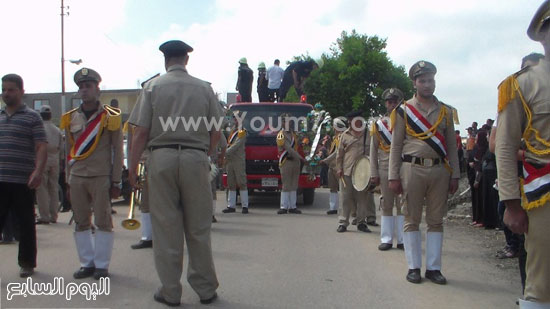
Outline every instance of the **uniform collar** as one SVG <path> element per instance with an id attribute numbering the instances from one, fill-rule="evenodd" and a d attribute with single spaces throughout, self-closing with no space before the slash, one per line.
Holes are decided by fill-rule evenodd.
<path id="1" fill-rule="evenodd" d="M 171 66 L 167 69 L 167 72 L 175 71 L 176 70 L 183 71 L 187 73 L 186 67 L 184 65 L 176 64 Z"/>

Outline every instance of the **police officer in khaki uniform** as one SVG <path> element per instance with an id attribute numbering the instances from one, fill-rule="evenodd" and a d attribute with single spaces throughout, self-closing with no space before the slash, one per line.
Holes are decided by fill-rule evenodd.
<path id="1" fill-rule="evenodd" d="M 186 67 L 189 58 L 188 53 L 193 50 L 190 46 L 179 40 L 164 42 L 159 48 L 164 54 L 166 73 L 148 82 L 141 91 L 135 107 L 128 121 L 136 126 L 130 158 L 130 183 L 134 187 L 138 160 L 146 145 L 151 152 L 147 164 L 148 170 L 147 174 L 150 200 L 155 202 L 151 207 L 155 266 L 161 282 L 161 288 L 153 295 L 156 301 L 172 306 L 179 306 L 182 293 L 181 283 L 184 237 L 187 243 L 189 257 L 187 279 L 190 285 L 199 296 L 202 304 L 212 303 L 217 297 L 218 282 L 213 261 L 211 244 L 212 204 L 212 197 L 209 177 L 210 167 L 208 156 L 214 153 L 218 144 L 223 116 L 214 92 L 208 83 L 188 75 Z M 173 129 L 162 125 L 172 117 L 178 117 L 180 123 Z M 183 125 L 182 121 L 199 121 L 199 126 L 190 130 Z M 207 122 L 217 124 L 209 127 Z"/>
<path id="2" fill-rule="evenodd" d="M 339 143 L 339 138 L 342 132 L 343 132 L 347 129 L 346 122 L 347 120 L 343 117 L 338 117 L 333 120 L 334 134 L 333 139 L 330 147 L 328 155 L 325 159 L 320 162 L 323 164 L 328 164 L 329 168 L 328 173 L 328 184 L 330 192 L 329 199 L 329 209 L 326 214 L 330 215 L 337 214 L 339 207 L 339 179 L 336 170 L 336 161 L 337 151 Z"/>
<path id="3" fill-rule="evenodd" d="M 51 107 L 48 105 L 43 105 L 39 111 L 43 120 L 47 139 L 48 139 L 47 152 L 47 162 L 42 177 L 42 182 L 36 191 L 36 195 L 40 218 L 37 220 L 36 224 L 48 224 L 57 222 L 57 214 L 59 206 L 59 193 L 58 188 L 61 154 L 62 156 L 63 143 L 62 134 L 59 128 L 54 125 L 51 120 Z"/>
<path id="4" fill-rule="evenodd" d="M 62 116 L 60 128 L 65 129 L 67 154 L 66 167 L 70 197 L 76 225 L 74 235 L 81 266 L 72 276 L 77 279 L 93 276 L 97 279 L 108 276 L 108 269 L 112 252 L 114 239 L 110 199 L 119 197 L 123 158 L 123 141 L 120 110 L 99 102 L 101 76 L 96 71 L 87 68 L 83 68 L 75 73 L 74 80 L 79 88 L 78 92 L 82 100 L 81 106 L 68 112 Z M 95 219 L 95 225 L 99 228 L 95 232 L 95 237 L 92 237 L 91 223 L 92 212 Z"/>
<path id="5" fill-rule="evenodd" d="M 550 183 L 548 179 L 550 167 L 550 132 L 547 127 L 550 120 L 550 88 L 548 84 L 550 76 L 550 1 L 544 1 L 535 14 L 526 32 L 530 38 L 541 43 L 545 51 L 545 58 L 540 60 L 539 65 L 527 67 L 509 77 L 499 86 L 498 119 L 498 132 L 496 136 L 496 154 L 500 200 L 506 203 L 504 222 L 514 233 L 521 234 L 525 233 L 525 247 L 527 254 L 524 299 L 520 301 L 520 308 L 550 308 L 550 234 L 547 229 L 550 224 Z M 523 157 L 523 170 L 521 183 L 518 177 L 516 154 L 523 139 L 526 147 Z"/>
<path id="6" fill-rule="evenodd" d="M 228 207 L 221 212 L 226 213 L 231 213 L 235 212 L 237 197 L 237 189 L 238 187 L 241 197 L 242 213 L 247 215 L 249 202 L 248 197 L 246 170 L 245 149 L 247 131 L 241 128 L 237 120 L 237 117 L 234 117 L 234 125 L 227 140 L 227 149 L 225 155 L 225 165 L 227 176 L 227 184 L 229 189 L 228 196 Z"/>
<path id="7" fill-rule="evenodd" d="M 301 163 L 307 161 L 298 153 L 298 147 L 299 141 L 294 129 L 297 123 L 296 119 L 288 114 L 283 114 L 281 117 L 284 127 L 278 134 L 276 138 L 279 154 L 279 167 L 281 176 L 282 186 L 280 202 L 280 208 L 276 214 L 284 214 L 288 213 L 301 214 L 301 211 L 296 207 L 297 193 L 300 171 Z"/>
<path id="8" fill-rule="evenodd" d="M 397 248 L 404 249 L 403 242 L 403 237 L 404 217 L 401 213 L 401 206 L 400 201 L 394 193 L 388 186 L 388 176 L 389 156 L 392 137 L 390 117 L 389 116 L 396 106 L 402 102 L 404 98 L 403 94 L 398 88 L 390 88 L 383 91 L 382 98 L 385 102 L 386 114 L 373 122 L 371 130 L 370 164 L 371 176 L 371 182 L 375 185 L 379 185 L 381 190 L 381 207 L 382 211 L 381 220 L 381 243 L 377 249 L 384 251 L 391 249 L 393 244 L 394 236 L 397 243 Z M 393 208 L 396 208 L 396 216 L 393 215 Z"/>
<path id="9" fill-rule="evenodd" d="M 337 229 L 338 232 L 346 232 L 350 216 L 353 212 L 357 214 L 357 230 L 364 232 L 372 232 L 366 224 L 376 225 L 376 217 L 374 199 L 373 193 L 366 189 L 362 191 L 358 191 L 353 187 L 352 180 L 352 171 L 355 164 L 362 156 L 366 156 L 369 152 L 370 142 L 364 119 L 361 116 L 363 111 L 354 111 L 346 114 L 350 127 L 339 136 L 339 144 L 337 152 L 336 163 L 337 176 L 341 181 L 340 187 L 342 195 L 342 211 L 339 215 L 339 225 Z"/>
<path id="10" fill-rule="evenodd" d="M 406 279 L 413 283 L 421 283 L 422 248 L 419 227 L 422 217 L 423 205 L 426 204 L 426 219 L 428 227 L 426 241 L 426 270 L 425 277 L 438 284 L 446 284 L 446 279 L 441 273 L 441 258 L 443 238 L 443 218 L 447 209 L 447 198 L 449 193 L 453 194 L 457 190 L 460 173 L 456 147 L 452 108 L 444 104 L 434 96 L 436 67 L 427 61 L 419 61 L 413 65 L 409 71 L 409 76 L 417 90 L 414 97 L 395 108 L 391 116 L 393 130 L 389 166 L 389 187 L 397 194 L 401 194 L 404 202 L 403 211 L 405 216 L 404 239 L 405 251 L 409 269 Z"/>

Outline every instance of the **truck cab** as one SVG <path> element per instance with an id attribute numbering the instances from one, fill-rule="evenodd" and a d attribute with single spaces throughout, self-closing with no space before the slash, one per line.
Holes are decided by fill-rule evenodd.
<path id="1" fill-rule="evenodd" d="M 278 156 L 278 151 L 276 141 L 276 137 L 283 124 L 279 124 L 281 114 L 286 113 L 296 117 L 306 117 L 313 109 L 311 105 L 303 103 L 236 103 L 229 106 L 229 115 L 233 115 L 233 112 L 239 111 L 243 118 L 243 128 L 247 130 L 247 138 L 245 146 L 246 156 L 246 166 L 247 182 L 249 193 L 260 192 L 268 192 L 279 191 L 282 187 L 281 177 L 279 169 Z M 302 172 L 299 177 L 299 183 L 298 194 L 303 196 L 303 201 L 305 205 L 313 204 L 315 189 L 320 186 L 320 178 L 317 174 L 313 179 L 302 167 Z M 223 185 L 227 187 L 227 175 L 223 174 Z"/>

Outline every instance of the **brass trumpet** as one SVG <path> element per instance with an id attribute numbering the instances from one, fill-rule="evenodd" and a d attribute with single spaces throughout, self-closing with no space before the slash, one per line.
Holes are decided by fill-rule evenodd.
<path id="1" fill-rule="evenodd" d="M 138 163 L 138 175 L 137 188 L 134 190 L 132 190 L 130 201 L 130 205 L 129 212 L 127 219 L 126 219 L 121 222 L 122 227 L 129 230 L 134 230 L 139 229 L 141 225 L 139 221 L 135 219 L 134 210 L 136 203 L 138 206 L 141 204 L 142 192 L 142 186 L 145 180 L 145 167 L 143 163 Z M 133 177 L 131 174 L 129 177 Z"/>

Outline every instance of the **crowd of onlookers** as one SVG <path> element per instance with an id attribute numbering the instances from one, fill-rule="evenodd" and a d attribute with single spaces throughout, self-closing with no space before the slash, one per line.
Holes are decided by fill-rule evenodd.
<path id="1" fill-rule="evenodd" d="M 466 170 L 471 192 L 472 214 L 472 220 L 471 225 L 480 228 L 502 230 L 505 236 L 506 243 L 503 248 L 496 253 L 496 257 L 501 259 L 510 258 L 519 258 L 519 265 L 522 282 L 525 283 L 525 265 L 526 253 L 524 247 L 524 235 L 515 234 L 510 231 L 503 222 L 503 218 L 505 209 L 505 204 L 499 201 L 496 158 L 494 152 L 494 146 L 491 148 L 491 139 L 493 142 L 496 132 L 496 123 L 491 119 L 487 119 L 486 123 L 478 129 L 478 122 L 473 122 L 471 127 L 466 128 L 467 134 L 465 145 L 463 145 L 459 132 L 457 132 L 457 142 L 464 146 L 464 159 Z"/>

